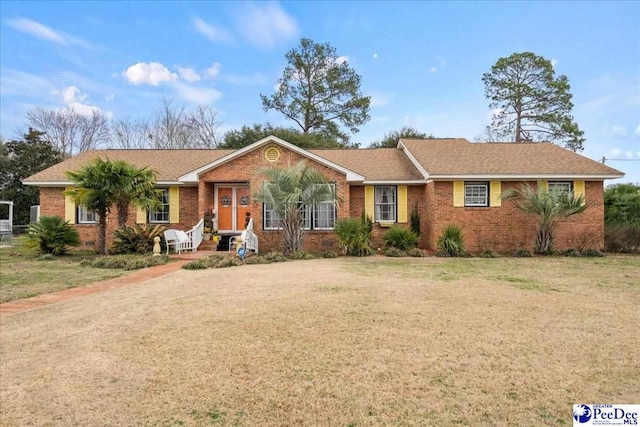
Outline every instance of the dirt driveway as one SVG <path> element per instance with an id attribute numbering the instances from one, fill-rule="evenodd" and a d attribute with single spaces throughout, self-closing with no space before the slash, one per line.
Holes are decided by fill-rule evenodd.
<path id="1" fill-rule="evenodd" d="M 640 335 L 636 327 L 640 322 L 640 258 L 616 257 L 601 259 L 391 259 L 374 257 L 363 259 L 340 258 L 196 271 L 179 271 L 143 283 L 91 295 L 1 319 L 0 330 L 0 425 L 137 425 L 160 426 L 199 425 L 454 425 L 570 425 L 572 403 L 640 403 Z"/>

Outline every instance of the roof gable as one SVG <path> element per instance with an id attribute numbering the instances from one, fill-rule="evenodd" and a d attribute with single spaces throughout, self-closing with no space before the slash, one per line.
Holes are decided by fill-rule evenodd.
<path id="1" fill-rule="evenodd" d="M 229 153 L 213 161 L 203 165 L 189 172 L 182 175 L 178 178 L 181 182 L 190 183 L 197 183 L 199 175 L 231 161 L 270 143 L 275 143 L 306 158 L 310 159 L 329 168 L 345 174 L 347 182 L 360 182 L 364 181 L 365 177 L 355 172 L 316 154 L 294 145 L 274 136 L 269 136 L 252 144 Z"/>

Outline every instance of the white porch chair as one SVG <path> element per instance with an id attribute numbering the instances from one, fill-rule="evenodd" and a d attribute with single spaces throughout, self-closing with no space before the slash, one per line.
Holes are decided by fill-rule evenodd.
<path id="1" fill-rule="evenodd" d="M 180 254 L 183 251 L 191 250 L 195 252 L 202 241 L 202 234 L 203 220 L 201 219 L 193 228 L 186 232 L 175 229 L 168 229 L 164 231 L 164 235 L 167 248 L 167 254 L 168 256 L 170 246 L 174 247 L 175 252 Z"/>
<path id="2" fill-rule="evenodd" d="M 253 218 L 251 218 L 245 230 L 243 230 L 240 236 L 232 236 L 229 241 L 229 251 L 230 253 L 234 248 L 237 252 L 239 245 L 245 248 L 245 250 L 258 254 L 258 237 L 253 231 Z"/>

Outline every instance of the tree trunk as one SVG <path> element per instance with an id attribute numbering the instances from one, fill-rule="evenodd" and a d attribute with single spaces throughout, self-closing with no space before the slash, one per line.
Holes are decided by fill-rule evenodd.
<path id="1" fill-rule="evenodd" d="M 522 142 L 522 137 L 521 132 L 522 134 L 521 121 L 521 113 L 517 111 L 516 128 L 515 142 Z"/>
<path id="2" fill-rule="evenodd" d="M 107 223 L 106 221 L 107 217 L 107 213 L 108 212 L 104 211 L 99 213 L 98 234 L 98 238 L 96 248 L 96 252 L 100 254 L 106 254 L 106 233 Z"/>
<path id="3" fill-rule="evenodd" d="M 129 203 L 126 201 L 120 201 L 117 203 L 118 215 L 118 224 L 121 229 L 125 227 L 128 220 Z"/>

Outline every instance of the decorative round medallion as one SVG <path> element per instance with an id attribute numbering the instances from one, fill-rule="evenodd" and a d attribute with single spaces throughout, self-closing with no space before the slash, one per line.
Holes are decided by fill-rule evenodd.
<path id="1" fill-rule="evenodd" d="M 221 198 L 221 203 L 223 207 L 229 207 L 231 204 L 231 197 L 226 195 Z"/>
<path id="2" fill-rule="evenodd" d="M 264 155 L 265 159 L 269 162 L 275 162 L 280 159 L 281 154 L 279 150 L 278 149 L 274 147 L 270 147 L 265 151 Z"/>

